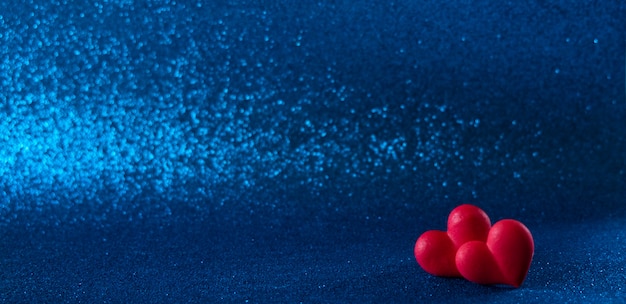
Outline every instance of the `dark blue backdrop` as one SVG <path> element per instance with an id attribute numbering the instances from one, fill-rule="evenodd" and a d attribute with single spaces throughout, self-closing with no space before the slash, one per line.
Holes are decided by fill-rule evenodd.
<path id="1" fill-rule="evenodd" d="M 626 208 L 625 70 L 626 42 L 626 4 L 617 1 L 593 2 L 543 1 L 508 2 L 470 1 L 105 1 L 82 3 L 64 1 L 5 1 L 0 4 L 0 235 L 0 297 L 9 302 L 204 302 L 217 300 L 307 302 L 406 301 L 579 302 L 623 299 Z M 432 278 L 420 269 L 412 256 L 413 241 L 426 229 L 443 229 L 448 212 L 460 203 L 472 203 L 484 208 L 494 221 L 506 217 L 524 221 L 535 235 L 536 255 L 527 280 L 520 289 L 489 288 L 457 280 Z"/>

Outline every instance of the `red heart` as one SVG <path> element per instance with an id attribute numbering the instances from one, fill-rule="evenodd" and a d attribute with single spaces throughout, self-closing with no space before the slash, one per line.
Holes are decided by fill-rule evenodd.
<path id="1" fill-rule="evenodd" d="M 448 232 L 433 230 L 428 231 L 421 235 L 417 241 L 414 248 L 414 254 L 419 265 L 427 272 L 435 276 L 456 277 L 461 277 L 461 273 L 457 269 L 455 261 L 455 256 L 458 248 L 465 243 L 471 241 L 486 241 L 490 226 L 490 221 L 486 213 L 478 207 L 467 204 L 459 206 L 452 210 L 448 218 Z"/>
<path id="2" fill-rule="evenodd" d="M 506 284 L 519 287 L 525 278 L 530 266 L 534 250 L 534 243 L 529 230 L 520 222 L 513 220 L 501 220 L 492 227 L 489 219 L 485 212 L 475 206 L 466 204 L 457 207 L 449 215 L 447 232 L 434 230 L 428 231 L 421 235 L 415 244 L 414 253 L 417 261 L 424 270 L 433 275 L 451 277 L 463 277 L 470 281 L 481 284 Z"/>
<path id="3" fill-rule="evenodd" d="M 534 250 L 534 243 L 530 231 L 520 222 L 510 219 L 506 219 L 497 222 L 490 230 L 486 242 L 472 241 L 463 244 L 457 251 L 455 260 L 457 268 L 465 279 L 480 284 L 505 284 L 517 287 L 521 286 L 529 270 Z"/>

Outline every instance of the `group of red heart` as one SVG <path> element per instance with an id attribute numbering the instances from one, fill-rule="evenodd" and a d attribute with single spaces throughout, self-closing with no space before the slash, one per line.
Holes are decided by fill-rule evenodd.
<path id="1" fill-rule="evenodd" d="M 534 244 L 532 236 L 527 227 L 519 221 L 511 219 L 504 219 L 499 221 L 492 226 L 488 215 L 478 207 L 468 204 L 458 206 L 452 210 L 448 218 L 447 231 L 430 230 L 422 234 L 418 239 L 414 248 L 415 257 L 419 265 L 427 272 L 435 276 L 450 277 L 461 277 L 478 284 L 491 285 L 501 284 L 516 287 L 520 287 L 525 279 L 529 269 L 534 252 Z"/>

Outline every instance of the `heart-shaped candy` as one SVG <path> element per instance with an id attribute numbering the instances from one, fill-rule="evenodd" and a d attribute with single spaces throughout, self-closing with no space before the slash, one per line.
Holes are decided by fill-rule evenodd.
<path id="1" fill-rule="evenodd" d="M 458 248 L 465 243 L 471 241 L 480 241 L 485 242 L 491 225 L 488 217 L 486 213 L 478 207 L 467 204 L 459 206 L 452 210 L 448 217 L 447 232 L 435 230 L 428 231 L 421 235 L 417 241 L 414 248 L 414 254 L 419 265 L 427 272 L 435 276 L 454 277 L 461 277 L 455 263 L 455 257 Z"/>
<path id="2" fill-rule="evenodd" d="M 456 267 L 464 278 L 477 284 L 505 284 L 517 287 L 521 286 L 529 270 L 534 250 L 534 243 L 530 231 L 521 222 L 511 219 L 507 219 L 496 222 L 490 230 L 486 242 L 476 241 L 471 241 L 464 244 L 458 249 L 455 257 Z"/>
<path id="3" fill-rule="evenodd" d="M 415 244 L 414 253 L 417 261 L 422 268 L 429 273 L 436 276 L 457 277 L 463 277 L 470 281 L 480 284 L 505 284 L 517 287 L 521 286 L 529 269 L 534 251 L 534 245 L 531 233 L 523 224 L 515 220 L 508 219 L 499 221 L 491 227 L 489 219 L 485 212 L 475 206 L 466 204 L 457 207 L 448 216 L 448 232 L 434 230 L 428 231 L 421 235 Z"/>

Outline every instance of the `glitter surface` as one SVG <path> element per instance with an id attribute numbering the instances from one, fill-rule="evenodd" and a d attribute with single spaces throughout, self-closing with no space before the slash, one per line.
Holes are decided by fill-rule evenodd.
<path id="1" fill-rule="evenodd" d="M 370 299 L 427 300 L 430 293 L 439 303 L 470 293 L 480 300 L 497 302 L 580 301 L 623 298 L 623 290 L 612 282 L 623 281 L 623 220 L 626 216 L 626 169 L 624 48 L 626 4 L 538 1 L 525 3 L 386 1 L 144 1 L 115 0 L 78 4 L 66 0 L 44 1 L 25 0 L 0 2 L 0 224 L 4 246 L 0 252 L 3 300 L 117 302 L 124 293 L 139 302 L 163 299 L 167 290 L 174 301 L 224 299 L 261 302 L 275 294 L 285 302 Z M 537 255 L 527 283 L 518 291 L 491 289 L 428 277 L 420 272 L 410 253 L 416 237 L 459 203 L 471 203 L 489 211 L 493 218 L 514 217 L 537 229 Z M 581 231 L 593 241 L 555 242 L 557 234 L 575 239 Z M 571 257 L 562 246 L 581 244 Z M 64 264 L 74 272 L 62 272 Z"/>

